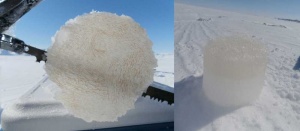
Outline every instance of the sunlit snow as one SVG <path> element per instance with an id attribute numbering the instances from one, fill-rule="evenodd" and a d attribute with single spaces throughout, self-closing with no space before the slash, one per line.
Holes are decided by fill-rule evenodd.
<path id="1" fill-rule="evenodd" d="M 175 68 L 176 72 L 175 77 L 175 129 L 179 131 L 231 131 L 235 130 L 244 131 L 288 131 L 299 131 L 300 127 L 300 74 L 299 70 L 293 70 L 300 55 L 300 24 L 295 22 L 285 21 L 267 17 L 254 16 L 231 12 L 187 5 L 175 3 L 175 25 L 174 29 L 175 37 Z M 259 98 L 253 103 L 241 108 L 225 108 L 212 104 L 205 96 L 202 90 L 203 76 L 203 57 L 204 47 L 209 41 L 219 37 L 232 36 L 235 35 L 243 35 L 252 38 L 265 45 L 267 49 L 267 65 L 263 89 Z"/>

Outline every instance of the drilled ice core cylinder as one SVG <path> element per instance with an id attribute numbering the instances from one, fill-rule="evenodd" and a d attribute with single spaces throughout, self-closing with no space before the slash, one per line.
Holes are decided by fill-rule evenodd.
<path id="1" fill-rule="evenodd" d="M 203 83 L 203 89 L 206 96 L 210 101 L 218 105 L 223 106 L 240 106 L 245 105 L 252 102 L 259 97 L 261 91 L 264 83 L 265 72 L 267 60 L 265 46 L 249 38 L 237 37 L 224 37 L 226 38 L 221 38 L 211 41 L 205 46 L 204 51 L 204 60 Z"/>

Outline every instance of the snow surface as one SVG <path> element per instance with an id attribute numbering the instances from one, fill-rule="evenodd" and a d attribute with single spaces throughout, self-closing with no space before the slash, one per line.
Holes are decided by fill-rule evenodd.
<path id="1" fill-rule="evenodd" d="M 175 36 L 175 68 L 176 72 L 175 81 L 175 129 L 178 131 L 230 131 L 234 130 L 245 131 L 300 131 L 300 74 L 299 70 L 293 70 L 300 55 L 300 24 L 298 23 L 279 20 L 272 18 L 262 17 L 199 7 L 175 3 L 175 26 L 174 30 Z M 240 108 L 227 108 L 218 106 L 210 102 L 205 96 L 202 89 L 203 73 L 203 50 L 208 41 L 219 37 L 232 36 L 235 35 L 243 35 L 254 38 L 266 46 L 267 50 L 268 58 L 266 73 L 266 78 L 261 95 L 254 103 Z"/>
<path id="2" fill-rule="evenodd" d="M 25 54 L 18 54 L 14 52 L 9 51 L 2 49 L 0 49 L 0 55 L 27 55 Z"/>
<path id="3" fill-rule="evenodd" d="M 91 13 L 85 14 L 72 19 L 68 20 L 65 25 L 60 28 L 52 39 L 52 44 L 47 51 L 47 61 L 45 68 L 50 80 L 56 83 L 61 90 L 55 93 L 55 99 L 59 100 L 68 110 L 72 114 L 89 122 L 94 120 L 99 122 L 106 121 L 117 121 L 119 117 L 124 115 L 128 110 L 133 108 L 136 101 L 153 81 L 154 69 L 157 65 L 157 61 L 152 50 L 152 43 L 144 29 L 130 17 L 123 15 L 119 16 L 108 12 L 100 12 L 92 11 Z"/>
<path id="4" fill-rule="evenodd" d="M 0 99 L 1 97 L 0 106 L 0 116 L 3 109 L 13 104 L 22 96 L 28 98 L 24 96 L 30 96 L 30 94 L 35 94 L 33 100 L 39 100 L 43 101 L 42 98 L 47 99 L 43 102 L 54 100 L 50 88 L 42 88 L 34 93 L 30 93 L 36 89 L 35 86 L 36 84 L 45 79 L 45 72 L 43 68 L 44 63 L 39 63 L 35 62 L 36 58 L 31 56 L 8 56 L 0 55 Z M 68 114 L 67 117 L 59 116 L 60 120 L 63 120 L 70 130 L 75 129 L 79 129 L 79 127 L 86 129 L 101 127 L 107 127 L 122 126 L 115 123 L 105 124 L 101 124 L 94 122 L 88 124 L 81 119 L 75 118 Z M 174 58 L 173 54 L 155 54 L 156 58 L 158 61 L 158 67 L 155 69 L 174 69 Z M 137 111 L 142 114 L 148 112 L 149 114 L 149 110 L 145 110 L 148 107 L 154 107 L 158 109 L 153 109 L 153 112 L 164 112 L 165 115 L 167 115 L 171 112 L 173 115 L 173 106 L 165 106 L 167 107 L 171 107 L 171 109 L 162 110 L 155 105 L 158 101 L 154 100 L 147 101 L 148 98 L 139 98 L 137 102 L 142 101 L 146 99 L 146 104 L 142 102 L 138 105 L 145 105 L 145 108 L 139 106 L 139 109 L 144 109 L 145 111 Z M 173 87 L 173 82 L 171 85 L 170 82 L 174 79 L 174 75 L 169 75 L 169 73 L 162 73 L 165 77 L 154 76 L 154 81 Z M 167 116 L 157 113 L 163 117 L 156 116 L 149 118 L 145 121 L 140 122 L 148 123 L 151 121 L 160 121 L 155 118 L 167 121 L 171 119 L 173 122 L 173 117 Z M 36 111 L 41 106 L 30 106 Z M 127 118 L 126 116 L 119 118 L 124 122 Z M 56 109 L 63 112 L 67 110 L 60 108 Z M 133 122 L 125 123 L 122 125 L 128 125 L 133 124 Z M 173 70 L 161 71 L 166 72 L 173 71 L 171 74 L 175 74 Z M 129 114 L 134 114 L 135 111 L 129 111 Z M 44 81 L 46 84 L 52 81 Z M 58 125 L 57 128 L 59 129 L 63 128 Z M 62 106 L 56 103 L 53 105 Z M 23 103 L 23 105 L 31 105 L 29 104 Z M 162 103 L 164 107 L 167 103 Z M 42 112 L 47 112 L 48 111 L 39 110 Z M 52 125 L 58 124 L 56 121 Z M 133 119 L 139 119 L 137 116 Z M 30 125 L 34 125 L 31 123 L 26 123 Z M 34 118 L 33 122 L 37 122 Z M 31 101 L 31 103 L 34 102 L 36 103 L 36 101 Z M 22 105 L 19 101 L 18 104 Z M 29 111 L 32 108 L 28 108 Z M 51 116 L 46 116 L 50 117 L 51 120 Z M 49 127 L 48 125 L 45 127 Z M 74 123 L 72 122 L 77 121 Z"/>
<path id="5" fill-rule="evenodd" d="M 161 103 L 148 97 L 139 97 L 135 104 L 135 108 L 130 110 L 123 116 L 119 118 L 117 122 L 86 122 L 79 118 L 74 117 L 61 103 L 53 98 L 53 92 L 56 92 L 57 86 L 45 76 L 35 87 L 30 90 L 25 94 L 15 103 L 11 105 L 6 107 L 2 114 L 2 120 L 1 122 L 4 130 L 20 130 L 41 131 L 39 130 L 48 131 L 54 131 L 79 130 L 94 129 L 116 127 L 156 123 L 165 122 L 172 122 L 174 118 L 173 106 L 168 105 L 166 102 Z M 100 107 L 105 109 L 105 106 Z"/>
<path id="6" fill-rule="evenodd" d="M 160 54 L 156 54 L 155 56 L 157 60 L 158 65 L 160 65 L 154 70 L 156 70 L 154 76 L 154 81 L 161 83 L 165 83 L 163 84 L 167 85 L 171 87 L 174 87 L 174 54 L 169 54 L 164 53 Z M 173 66 L 170 66 L 171 65 Z"/>
<path id="7" fill-rule="evenodd" d="M 36 58 L 35 57 L 27 56 L 6 56 L 0 55 L 0 104 L 8 103 L 13 100 L 14 100 L 19 97 L 26 92 L 36 84 L 42 78 L 45 73 L 44 69 L 43 68 L 44 64 L 35 62 Z"/>

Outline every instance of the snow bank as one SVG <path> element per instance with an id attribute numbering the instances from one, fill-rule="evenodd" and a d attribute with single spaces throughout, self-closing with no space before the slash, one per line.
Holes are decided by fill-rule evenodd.
<path id="1" fill-rule="evenodd" d="M 123 15 L 121 16 L 109 13 L 92 11 L 92 12 L 75 18 L 68 21 L 55 35 L 53 39 L 53 45 L 49 48 L 47 53 L 48 59 L 45 70 L 48 74 L 50 79 L 60 87 L 61 91 L 57 92 L 56 99 L 62 102 L 69 112 L 87 121 L 117 121 L 117 118 L 125 114 L 130 109 L 134 107 L 134 103 L 142 93 L 153 81 L 154 68 L 156 67 L 156 60 L 152 51 L 152 43 L 149 39 L 144 29 L 131 18 Z"/>
<path id="2" fill-rule="evenodd" d="M 242 37 L 238 37 L 234 36 L 230 37 L 219 38 L 212 41 L 204 48 L 204 59 L 203 86 L 204 92 L 208 99 L 219 105 L 224 106 L 241 106 L 249 103 L 255 100 L 259 96 L 263 86 L 264 82 L 266 65 L 267 61 L 266 50 L 264 45 L 256 43 L 252 40 L 248 38 Z"/>

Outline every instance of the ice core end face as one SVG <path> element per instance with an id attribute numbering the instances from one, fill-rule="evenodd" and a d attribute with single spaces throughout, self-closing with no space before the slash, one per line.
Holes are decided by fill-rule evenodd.
<path id="1" fill-rule="evenodd" d="M 266 49 L 264 45 L 260 44 L 253 40 L 249 38 L 237 37 L 225 37 L 210 41 L 205 47 L 204 52 L 204 60 L 203 83 L 203 89 L 206 96 L 209 100 L 218 105 L 223 106 L 240 106 L 245 105 L 252 102 L 259 97 L 261 91 L 264 83 L 265 71 L 266 67 L 267 59 Z"/>
<path id="2" fill-rule="evenodd" d="M 120 16 L 114 14 L 103 12 L 93 12 L 82 15 L 70 20 L 57 32 L 53 38 L 53 43 L 47 52 L 48 60 L 45 66 L 46 71 L 51 81 L 55 82 L 61 90 L 61 92 L 57 92 L 56 97 L 74 116 L 84 119 L 86 121 L 117 121 L 117 118 L 125 114 L 129 109 L 134 108 L 134 104 L 138 97 L 140 97 L 145 89 L 153 82 L 154 69 L 157 65 L 152 49 L 152 43 L 144 29 L 130 17 L 124 15 Z"/>

